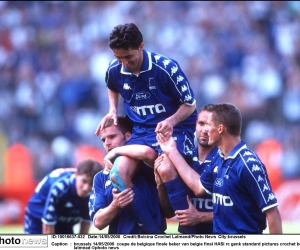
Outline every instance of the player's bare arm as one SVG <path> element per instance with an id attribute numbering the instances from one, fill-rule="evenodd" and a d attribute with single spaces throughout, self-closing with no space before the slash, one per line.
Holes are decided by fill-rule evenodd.
<path id="1" fill-rule="evenodd" d="M 79 234 L 88 234 L 90 228 L 91 222 L 89 221 L 81 221 L 80 223 Z"/>
<path id="2" fill-rule="evenodd" d="M 105 116 L 103 117 L 98 126 L 95 132 L 96 137 L 97 136 L 99 135 L 101 130 L 103 130 L 104 126 L 107 121 L 112 119 L 113 120 L 115 125 L 117 125 L 117 118 L 118 108 L 119 98 L 120 94 L 109 89 L 108 90 L 109 107 L 109 113 Z"/>
<path id="3" fill-rule="evenodd" d="M 173 131 L 173 127 L 179 123 L 184 120 L 188 117 L 195 111 L 196 107 L 196 103 L 195 103 L 192 105 L 182 104 L 179 108 L 176 113 L 164 120 L 158 123 L 155 130 L 156 133 L 161 133 L 168 137 L 172 135 Z"/>
<path id="4" fill-rule="evenodd" d="M 277 206 L 272 208 L 271 208 L 265 211 L 268 223 L 269 231 L 270 234 L 282 234 L 282 222 L 280 213 Z"/>
<path id="5" fill-rule="evenodd" d="M 154 162 L 157 157 L 157 153 L 155 150 L 148 146 L 142 145 L 126 145 L 124 146 L 117 147 L 108 152 L 107 154 L 104 158 L 104 160 L 105 166 L 112 167 L 114 159 L 118 156 L 122 155 L 125 156 L 138 160 L 144 161 L 148 166 L 152 167 L 154 166 Z"/>
<path id="6" fill-rule="evenodd" d="M 43 234 L 55 234 L 55 227 L 54 225 L 50 225 L 46 224 L 43 223 L 42 228 Z"/>
<path id="7" fill-rule="evenodd" d="M 96 214 L 94 218 L 94 223 L 95 227 L 101 230 L 103 229 L 111 223 L 120 210 L 124 208 L 133 201 L 134 195 L 134 191 L 129 188 L 119 193 L 115 187 L 112 191 L 113 195 L 113 200 L 110 205 L 104 208 L 99 210 Z"/>
<path id="8" fill-rule="evenodd" d="M 196 209 L 191 202 L 188 196 L 187 197 L 187 201 L 189 206 L 188 209 L 184 210 L 176 210 L 175 213 L 176 217 L 181 225 L 184 226 L 194 226 L 200 223 L 212 223 L 213 219 L 213 212 L 201 212 Z"/>
<path id="9" fill-rule="evenodd" d="M 166 218 L 170 218 L 174 216 L 175 214 L 168 197 L 167 191 L 163 182 L 157 170 L 157 169 L 163 160 L 163 156 L 160 155 L 155 161 L 154 166 L 154 172 L 156 184 L 157 187 L 159 200 L 160 206 L 164 215 Z"/>
<path id="10" fill-rule="evenodd" d="M 200 184 L 200 176 L 195 170 L 191 168 L 182 156 L 177 149 L 175 140 L 171 137 L 169 138 L 160 133 L 157 133 L 157 137 L 156 135 L 157 140 L 160 144 L 161 148 L 166 155 L 167 155 L 174 165 L 178 173 L 183 180 L 189 188 L 193 191 L 196 196 L 201 196 L 207 193 L 205 191 Z"/>

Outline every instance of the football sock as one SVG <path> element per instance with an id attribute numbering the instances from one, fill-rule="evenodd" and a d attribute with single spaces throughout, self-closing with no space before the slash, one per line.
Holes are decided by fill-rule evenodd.
<path id="1" fill-rule="evenodd" d="M 164 183 L 164 184 L 167 190 L 169 200 L 174 211 L 179 210 L 184 210 L 188 208 L 187 197 L 187 196 L 190 192 L 189 188 L 186 185 L 180 177 L 178 177 L 166 183 Z M 196 227 L 192 226 L 180 226 L 180 232 L 186 234 L 194 234 L 198 231 L 196 231 Z"/>
<path id="2" fill-rule="evenodd" d="M 125 190 L 126 188 L 126 187 L 123 181 L 119 175 L 118 170 L 118 164 L 120 157 L 117 157 L 114 162 L 113 166 L 110 172 L 110 179 L 112 182 L 113 187 L 114 187 L 120 192 Z M 113 181 L 111 177 L 113 176 L 111 175 L 114 175 L 116 182 Z"/>
<path id="3" fill-rule="evenodd" d="M 174 211 L 179 210 L 183 210 L 188 208 L 188 204 L 186 198 L 186 197 L 189 193 L 189 189 L 180 177 L 178 177 L 168 182 L 165 182 L 164 184 L 166 188 L 168 194 L 169 200 Z"/>

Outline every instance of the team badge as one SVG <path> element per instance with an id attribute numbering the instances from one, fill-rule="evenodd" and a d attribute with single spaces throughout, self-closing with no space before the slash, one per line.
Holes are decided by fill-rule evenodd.
<path id="1" fill-rule="evenodd" d="M 156 88 L 156 87 L 154 83 L 154 78 L 149 78 L 149 90 L 157 89 Z"/>
<path id="2" fill-rule="evenodd" d="M 217 178 L 215 181 L 215 185 L 219 187 L 221 187 L 223 184 L 223 180 L 221 178 Z"/>

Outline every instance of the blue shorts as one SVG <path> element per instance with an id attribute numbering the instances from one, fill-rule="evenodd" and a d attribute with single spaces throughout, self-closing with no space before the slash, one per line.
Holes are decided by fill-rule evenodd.
<path id="1" fill-rule="evenodd" d="M 178 129 L 174 128 L 172 136 L 176 142 L 178 150 L 185 159 L 192 159 L 193 157 L 193 152 L 195 149 L 195 142 L 194 144 L 195 139 L 194 130 L 192 129 L 184 129 L 186 130 Z M 163 153 L 156 139 L 156 134 L 153 129 L 142 128 L 138 126 L 134 126 L 132 135 L 130 139 L 124 144 L 127 145 L 132 145 L 134 144 L 145 145 L 149 146 L 159 153 Z"/>

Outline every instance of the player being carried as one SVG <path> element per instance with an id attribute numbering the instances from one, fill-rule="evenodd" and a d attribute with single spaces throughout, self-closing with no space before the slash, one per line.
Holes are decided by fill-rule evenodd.
<path id="1" fill-rule="evenodd" d="M 178 148 L 180 152 L 189 163 L 192 159 L 194 147 L 194 137 L 195 125 L 197 114 L 196 107 L 196 103 L 193 92 L 185 75 L 176 61 L 160 54 L 151 52 L 145 50 L 142 33 L 134 23 L 115 26 L 110 35 L 109 45 L 113 52 L 116 59 L 110 63 L 106 73 L 106 82 L 108 90 L 109 106 L 109 113 L 103 117 L 96 130 L 95 134 L 98 135 L 103 128 L 107 120 L 113 119 L 117 125 L 118 105 L 120 94 L 124 100 L 124 107 L 126 114 L 134 124 L 132 136 L 126 143 L 126 145 L 146 145 L 157 153 L 162 152 L 156 138 L 156 133 L 161 133 L 176 140 Z M 133 185 L 132 180 L 139 166 L 139 160 L 133 160 L 126 156 L 120 156 L 114 162 L 114 166 L 111 171 L 111 178 L 120 192 L 127 188 L 132 188 L 136 194 L 135 197 L 140 197 L 138 204 L 146 203 L 142 195 L 137 195 L 140 191 Z M 174 210 L 187 209 L 188 207 L 187 201 L 185 196 L 176 195 L 177 192 L 182 192 L 175 186 L 167 190 L 168 194 L 172 194 L 170 201 Z M 144 224 L 150 211 L 140 209 L 137 205 L 135 212 L 140 218 L 139 224 Z M 114 159 L 116 155 L 111 152 L 106 156 L 106 162 Z M 171 164 L 171 161 L 163 161 L 162 164 Z M 149 232 L 147 233 L 161 233 L 155 231 Z"/>

